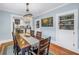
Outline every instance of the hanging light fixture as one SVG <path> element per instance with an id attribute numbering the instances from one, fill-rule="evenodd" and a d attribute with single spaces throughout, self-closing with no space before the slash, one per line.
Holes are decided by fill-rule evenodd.
<path id="1" fill-rule="evenodd" d="M 29 3 L 26 3 L 26 9 L 27 7 L 26 11 L 26 14 L 23 16 L 25 24 L 26 23 L 28 23 L 32 20 L 33 16 L 29 11 Z"/>

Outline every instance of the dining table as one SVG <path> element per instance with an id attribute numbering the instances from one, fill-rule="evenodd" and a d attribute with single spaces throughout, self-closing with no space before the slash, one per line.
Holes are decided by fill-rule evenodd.
<path id="1" fill-rule="evenodd" d="M 27 47 L 32 47 L 30 48 L 34 47 L 38 47 L 39 45 L 39 40 L 31 36 L 29 36 L 25 34 L 18 34 L 17 37 L 18 46 L 20 47 L 22 54 L 22 55 L 26 55 L 25 54 L 26 49 L 28 51 L 29 48 Z"/>
<path id="2" fill-rule="evenodd" d="M 32 35 L 28 35 L 24 33 L 21 33 L 17 35 L 16 34 L 17 38 L 18 45 L 20 48 L 23 56 L 24 54 L 25 56 L 25 52 L 27 49 L 27 51 L 31 48 L 37 48 L 39 45 L 40 40 L 36 38 L 31 36 Z M 49 36 L 43 35 L 42 38 L 45 39 Z"/>

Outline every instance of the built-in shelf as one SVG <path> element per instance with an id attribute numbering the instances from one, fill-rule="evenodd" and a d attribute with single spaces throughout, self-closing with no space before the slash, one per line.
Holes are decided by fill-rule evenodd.
<path id="1" fill-rule="evenodd" d="M 59 27 L 60 29 L 69 30 L 73 30 L 74 28 L 74 14 L 69 14 L 71 15 L 60 16 L 59 19 Z"/>
<path id="2" fill-rule="evenodd" d="M 68 19 L 66 20 L 60 20 L 63 21 L 73 21 L 75 19 Z"/>
<path id="3" fill-rule="evenodd" d="M 75 24 L 59 24 L 60 26 L 63 25 L 72 25 L 73 26 Z"/>

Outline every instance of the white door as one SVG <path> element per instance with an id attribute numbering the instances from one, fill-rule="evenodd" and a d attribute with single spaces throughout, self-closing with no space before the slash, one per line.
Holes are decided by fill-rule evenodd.
<path id="1" fill-rule="evenodd" d="M 77 44 L 77 29 L 78 27 L 77 27 L 77 17 L 78 15 L 77 14 L 78 13 L 77 10 L 73 10 L 73 11 L 68 11 L 69 12 L 61 13 L 61 14 L 57 14 L 57 16 L 56 16 L 57 18 L 56 18 L 56 39 L 60 43 L 61 46 L 65 47 L 65 48 L 74 49 L 77 48 L 77 46 L 78 44 Z M 65 16 L 66 15 L 68 16 L 68 15 L 71 15 L 71 14 L 74 15 L 73 23 L 72 24 L 71 23 L 68 24 L 68 21 L 65 20 L 61 20 L 61 22 L 60 22 L 60 18 L 61 16 Z M 68 25 L 71 26 L 68 28 Z M 72 22 L 71 20 L 68 20 Z M 64 23 L 64 25 L 63 24 Z M 67 23 L 67 24 L 66 23 Z M 71 28 L 70 28 L 71 27 Z"/>

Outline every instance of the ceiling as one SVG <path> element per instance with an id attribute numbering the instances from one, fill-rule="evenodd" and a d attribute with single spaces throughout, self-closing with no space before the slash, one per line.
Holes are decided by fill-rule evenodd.
<path id="1" fill-rule="evenodd" d="M 30 3 L 29 8 L 30 12 L 32 13 L 34 17 L 38 16 L 44 13 L 49 10 L 53 9 L 59 6 L 65 4 L 63 3 Z M 0 10 L 8 11 L 11 12 L 22 15 L 26 14 L 26 4 L 24 3 L 0 3 Z"/>

